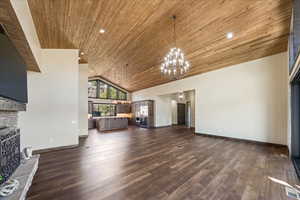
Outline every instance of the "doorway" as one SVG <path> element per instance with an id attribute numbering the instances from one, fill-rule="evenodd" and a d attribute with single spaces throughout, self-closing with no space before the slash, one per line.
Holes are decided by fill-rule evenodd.
<path id="1" fill-rule="evenodd" d="M 188 90 L 190 91 L 186 91 L 175 93 L 173 93 L 169 95 L 171 99 L 170 100 L 171 118 L 170 120 L 173 126 L 179 125 L 181 126 L 185 126 L 188 128 L 194 128 L 195 126 L 195 91 L 193 90 Z"/>
<path id="2" fill-rule="evenodd" d="M 186 121 L 186 105 L 183 103 L 177 103 L 177 124 L 180 125 L 185 125 Z"/>

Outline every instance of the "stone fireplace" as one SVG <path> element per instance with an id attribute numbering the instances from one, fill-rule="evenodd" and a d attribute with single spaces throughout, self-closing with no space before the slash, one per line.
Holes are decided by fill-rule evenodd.
<path id="1" fill-rule="evenodd" d="M 0 171 L 1 177 L 0 184 L 6 181 L 13 173 L 17 169 L 20 164 L 20 131 L 18 128 L 18 111 L 26 111 L 26 104 L 19 103 L 15 101 L 0 97 Z"/>

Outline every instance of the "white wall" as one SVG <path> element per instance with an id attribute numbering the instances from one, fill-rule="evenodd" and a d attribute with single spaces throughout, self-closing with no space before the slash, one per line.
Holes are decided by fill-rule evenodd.
<path id="1" fill-rule="evenodd" d="M 88 64 L 80 64 L 79 67 L 79 136 L 87 136 L 88 134 L 88 73 Z"/>
<path id="2" fill-rule="evenodd" d="M 178 120 L 177 105 L 177 101 L 175 100 L 171 100 L 171 105 L 172 109 L 171 107 L 172 111 L 172 124 L 174 125 L 178 124 Z"/>
<path id="3" fill-rule="evenodd" d="M 27 40 L 38 65 L 39 66 L 41 71 L 42 71 L 41 64 L 41 47 L 37 34 L 35 27 L 27 0 L 10 0 L 11 4 L 15 11 L 17 17 L 19 21 L 24 33 Z"/>
<path id="4" fill-rule="evenodd" d="M 198 75 L 181 80 L 134 92 L 132 96 L 133 101 L 147 99 L 151 99 L 155 100 L 156 108 L 156 121 L 155 126 L 167 125 L 165 118 L 168 117 L 168 106 L 164 107 L 165 102 L 160 100 L 159 96 L 180 91 L 195 90 L 195 131 L 198 133 L 203 133 L 236 138 L 283 144 L 287 145 L 287 92 L 288 88 L 287 83 L 288 72 L 287 63 L 287 53 L 281 53 L 276 55 L 271 56 L 206 73 Z"/>
<path id="5" fill-rule="evenodd" d="M 172 100 L 171 96 L 170 96 L 162 95 L 164 96 L 159 96 L 155 98 L 154 108 L 154 112 L 156 113 L 160 113 L 160 115 L 156 115 L 155 113 L 155 126 L 157 127 L 161 127 L 168 126 L 172 125 L 172 103 L 171 105 Z"/>
<path id="6" fill-rule="evenodd" d="M 28 72 L 28 95 L 29 99 L 26 112 L 20 112 L 19 117 L 19 124 L 21 131 L 21 146 L 31 146 L 35 149 L 41 149 L 78 144 L 78 101 L 78 95 L 79 87 L 78 80 L 79 76 L 78 61 L 78 50 L 71 50 L 43 49 L 41 52 L 41 63 L 43 66 L 43 73 Z"/>
<path id="7" fill-rule="evenodd" d="M 68 50 L 42 49 L 40 44 L 27 0 L 10 0 L 30 47 L 42 73 L 28 72 L 28 91 L 29 101 L 26 112 L 20 112 L 19 125 L 21 129 L 21 140 L 22 146 L 32 146 L 36 149 L 41 149 L 61 146 L 74 145 L 78 144 L 78 135 L 83 135 L 87 134 L 87 118 L 84 122 L 83 117 L 87 117 L 88 108 L 87 101 L 87 88 L 84 88 L 83 82 L 87 77 L 87 73 L 85 67 L 81 67 L 79 74 L 78 59 L 78 50 Z"/>
<path id="8" fill-rule="evenodd" d="M 195 127 L 195 91 L 191 91 L 187 93 L 189 94 L 188 99 L 191 103 L 191 127 Z"/>

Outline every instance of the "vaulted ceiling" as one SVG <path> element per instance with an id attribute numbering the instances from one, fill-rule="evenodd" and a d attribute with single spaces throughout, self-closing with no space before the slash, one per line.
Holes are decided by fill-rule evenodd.
<path id="1" fill-rule="evenodd" d="M 159 67 L 164 56 L 174 44 L 172 34 L 172 23 L 171 16 L 175 14 L 177 18 L 177 46 L 183 50 L 192 67 L 187 76 L 190 76 L 279 53 L 287 50 L 291 9 L 291 0 L 83 0 L 28 0 L 42 48 L 77 48 L 86 53 L 81 60 L 89 63 L 90 76 L 100 76 L 130 91 L 135 91 L 171 81 L 161 76 Z M 225 37 L 228 32 L 234 32 L 234 38 L 229 40 Z M 107 31 L 103 34 L 98 33 L 101 28 Z"/>

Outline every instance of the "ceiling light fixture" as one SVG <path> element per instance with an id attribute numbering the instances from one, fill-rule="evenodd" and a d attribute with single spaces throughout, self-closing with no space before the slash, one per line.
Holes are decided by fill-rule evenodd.
<path id="1" fill-rule="evenodd" d="M 84 54 L 84 52 L 79 53 L 83 56 Z"/>
<path id="2" fill-rule="evenodd" d="M 184 94 L 185 93 L 181 92 L 179 93 L 178 94 L 178 98 L 180 99 L 184 99 Z"/>
<path id="3" fill-rule="evenodd" d="M 100 29 L 99 31 L 101 34 L 105 33 L 105 30 L 104 29 Z"/>
<path id="4" fill-rule="evenodd" d="M 232 39 L 234 35 L 233 32 L 230 32 L 226 34 L 227 39 Z"/>
<path id="5" fill-rule="evenodd" d="M 174 22 L 173 32 L 174 42 L 175 47 L 171 49 L 167 55 L 165 56 L 164 61 L 161 65 L 160 69 L 162 74 L 168 76 L 172 79 L 177 80 L 184 76 L 185 73 L 189 70 L 190 66 L 189 62 L 187 61 L 186 60 L 184 54 L 181 49 L 176 47 L 176 17 L 175 14 L 172 18 Z"/>

